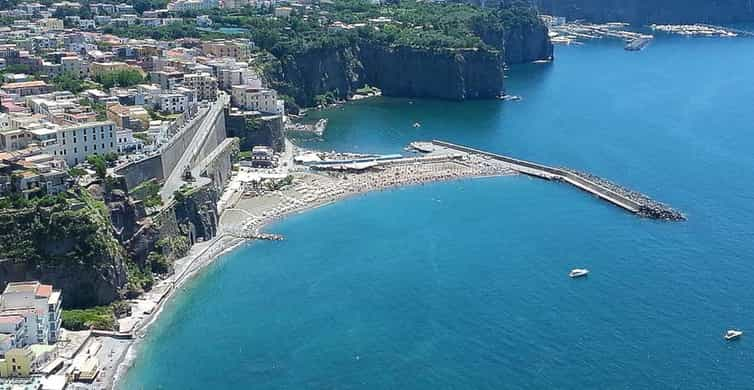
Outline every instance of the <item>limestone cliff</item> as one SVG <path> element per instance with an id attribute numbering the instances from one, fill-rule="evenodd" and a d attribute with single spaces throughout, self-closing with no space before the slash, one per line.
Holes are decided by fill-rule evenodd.
<path id="1" fill-rule="evenodd" d="M 422 97 L 461 100 L 479 98 L 493 98 L 503 92 L 503 79 L 504 57 L 500 51 L 481 49 L 421 49 L 402 46 L 390 47 L 362 41 L 357 44 L 339 48 L 310 50 L 298 55 L 283 59 L 281 79 L 289 85 L 296 85 L 291 94 L 303 105 L 314 105 L 316 96 L 330 93 L 341 99 L 351 95 L 357 89 L 367 84 L 380 88 L 385 96 Z"/>
<path id="2" fill-rule="evenodd" d="M 750 21 L 754 20 L 754 7 L 751 0 L 534 0 L 542 13 L 564 16 L 570 19 L 585 19 L 596 22 L 623 21 L 637 24 L 660 23 L 693 23 L 697 22 L 714 23 L 728 23 Z"/>
<path id="3" fill-rule="evenodd" d="M 104 205 L 96 202 L 83 190 L 65 201 L 61 200 L 54 204 L 3 210 L 0 214 L 0 251 L 2 258 L 0 265 L 0 288 L 10 281 L 31 280 L 36 279 L 53 284 L 56 289 L 62 289 L 65 307 L 84 307 L 107 304 L 121 297 L 127 278 L 125 253 L 114 236 Z"/>

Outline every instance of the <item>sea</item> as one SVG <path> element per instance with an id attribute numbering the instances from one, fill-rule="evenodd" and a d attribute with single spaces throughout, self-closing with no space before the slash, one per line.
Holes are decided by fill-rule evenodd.
<path id="1" fill-rule="evenodd" d="M 307 148 L 370 153 L 399 153 L 412 140 L 441 139 L 548 164 L 588 171 L 665 202 L 687 214 L 688 222 L 667 222 L 642 219 L 566 185 L 519 176 L 452 181 L 370 193 L 296 215 L 267 227 L 267 231 L 286 235 L 285 242 L 253 242 L 223 256 L 192 281 L 166 308 L 137 350 L 136 362 L 118 386 L 122 389 L 754 389 L 754 185 L 754 38 L 693 38 L 659 35 L 643 52 L 624 52 L 622 41 L 591 41 L 582 46 L 556 47 L 554 63 L 513 66 L 508 75 L 506 91 L 522 97 L 522 101 L 450 101 L 376 98 L 310 114 L 330 119 L 323 139 L 298 140 Z M 731 343 L 721 337 L 731 327 L 750 333 Z M 586 279 L 570 279 L 567 272 L 580 266 L 592 271 Z"/>

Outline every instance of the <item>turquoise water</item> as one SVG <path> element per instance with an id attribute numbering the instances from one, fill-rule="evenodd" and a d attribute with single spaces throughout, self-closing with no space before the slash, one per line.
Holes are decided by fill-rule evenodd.
<path id="1" fill-rule="evenodd" d="M 754 335 L 728 344 L 720 336 L 730 326 L 754 332 L 754 235 L 754 109 L 754 39 L 690 39 L 662 37 L 641 53 L 627 53 L 618 42 L 594 42 L 582 47 L 557 48 L 555 64 L 515 67 L 508 82 L 508 92 L 524 96 L 521 102 L 484 101 L 461 103 L 386 98 L 353 104 L 327 113 L 331 120 L 325 140 L 309 144 L 322 149 L 397 152 L 410 140 L 439 138 L 552 164 L 587 170 L 649 194 L 688 213 L 688 223 L 665 223 L 641 219 L 560 184 L 519 177 L 457 181 L 369 194 L 295 216 L 268 228 L 287 236 L 288 241 L 251 244 L 225 256 L 187 286 L 185 293 L 168 306 L 141 348 L 136 366 L 128 374 L 121 388 L 207 389 L 213 388 L 304 389 L 754 389 Z M 582 266 L 593 270 L 588 279 L 570 280 L 568 270 Z"/>

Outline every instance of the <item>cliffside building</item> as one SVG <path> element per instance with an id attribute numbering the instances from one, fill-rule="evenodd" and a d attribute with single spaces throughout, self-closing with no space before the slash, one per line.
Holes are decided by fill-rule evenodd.
<path id="1" fill-rule="evenodd" d="M 60 291 L 54 291 L 52 285 L 46 285 L 36 281 L 12 282 L 7 285 L 0 299 L 0 319 L 4 319 L 6 326 L 2 333 L 16 340 L 13 344 L 15 348 L 19 348 L 34 344 L 52 344 L 56 342 L 59 336 L 61 322 L 62 302 Z"/>
<path id="2" fill-rule="evenodd" d="M 250 87 L 245 85 L 233 86 L 231 97 L 233 104 L 241 109 L 257 111 L 264 113 L 275 114 L 284 114 L 284 106 L 283 101 L 278 99 L 277 91 L 271 89 Z"/>

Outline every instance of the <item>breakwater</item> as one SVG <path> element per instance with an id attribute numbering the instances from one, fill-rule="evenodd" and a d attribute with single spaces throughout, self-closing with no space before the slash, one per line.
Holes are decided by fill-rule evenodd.
<path id="1" fill-rule="evenodd" d="M 643 194 L 626 189 L 605 179 L 600 178 L 593 175 L 568 169 L 551 167 L 545 165 L 501 155 L 433 139 L 432 144 L 464 152 L 482 155 L 511 164 L 511 168 L 523 174 L 548 180 L 562 181 L 637 215 L 648 218 L 675 221 L 685 220 L 686 218 L 683 214 L 662 203 L 655 201 Z"/>

